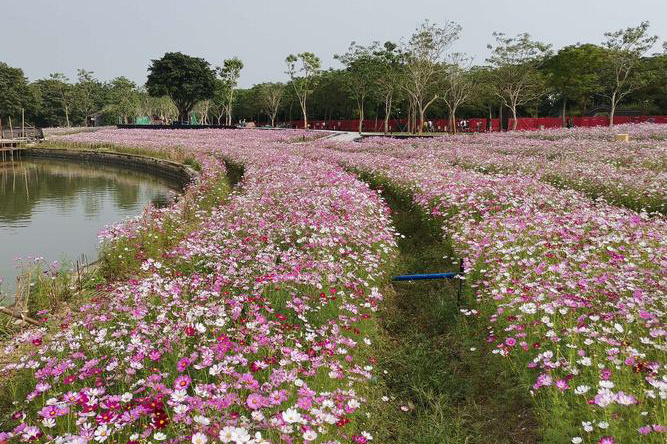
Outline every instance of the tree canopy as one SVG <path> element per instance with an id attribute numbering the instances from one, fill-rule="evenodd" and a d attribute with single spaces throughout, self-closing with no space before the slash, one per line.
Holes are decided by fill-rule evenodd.
<path id="1" fill-rule="evenodd" d="M 148 93 L 153 97 L 166 96 L 171 98 L 179 112 L 179 120 L 187 122 L 190 112 L 198 101 L 212 98 L 214 93 L 215 74 L 208 62 L 203 59 L 190 56 L 177 52 L 168 52 L 160 59 L 152 60 L 146 85 Z"/>

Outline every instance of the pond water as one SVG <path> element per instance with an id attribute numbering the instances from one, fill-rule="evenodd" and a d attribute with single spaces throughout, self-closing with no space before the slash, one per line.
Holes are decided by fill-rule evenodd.
<path id="1" fill-rule="evenodd" d="M 121 167 L 81 162 L 28 158 L 15 162 L 0 162 L 0 282 L 0 305 L 12 304 L 16 290 L 17 258 L 28 260 L 41 256 L 48 262 L 57 261 L 73 263 L 78 260 L 85 263 L 96 260 L 98 245 L 97 233 L 106 226 L 138 214 L 150 203 L 160 206 L 172 201 L 176 191 L 175 184 L 147 173 Z"/>

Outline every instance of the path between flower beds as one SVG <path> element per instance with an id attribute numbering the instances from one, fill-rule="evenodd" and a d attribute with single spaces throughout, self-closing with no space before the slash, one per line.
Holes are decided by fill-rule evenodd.
<path id="1" fill-rule="evenodd" d="M 385 301 L 379 315 L 382 329 L 381 338 L 377 346 L 379 373 L 386 391 L 385 402 L 391 407 L 383 406 L 378 413 L 379 421 L 376 439 L 380 442 L 413 443 L 461 443 L 474 444 L 531 443 L 538 442 L 538 427 L 526 389 L 520 385 L 512 371 L 492 356 L 484 341 L 484 326 L 475 324 L 460 313 L 466 304 L 457 305 L 458 281 L 436 281 L 394 282 L 391 289 L 385 291 Z M 399 195 L 395 190 L 384 189 L 381 194 L 392 211 L 392 223 L 400 235 L 398 245 L 400 253 L 394 274 L 407 274 L 458 271 L 459 259 L 455 258 L 451 244 L 443 238 L 436 226 L 428 221 L 409 197 Z M 362 176 L 374 188 L 379 188 L 371 176 Z"/>

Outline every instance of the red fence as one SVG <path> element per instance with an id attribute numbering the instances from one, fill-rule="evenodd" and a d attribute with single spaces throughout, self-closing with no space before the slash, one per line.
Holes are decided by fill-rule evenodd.
<path id="1" fill-rule="evenodd" d="M 500 119 L 472 118 L 474 119 L 457 119 L 457 131 L 474 132 L 500 131 Z M 563 127 L 562 117 L 543 117 L 541 118 L 518 118 L 517 130 L 536 130 Z M 350 119 L 346 120 L 315 120 L 309 121 L 309 128 L 314 129 L 320 129 L 350 131 L 358 131 L 359 125 L 359 119 Z M 615 124 L 634 123 L 642 123 L 646 122 L 667 124 L 667 116 L 617 116 L 613 119 Z M 579 127 L 609 126 L 609 117 L 571 117 L 572 126 Z M 384 120 L 364 119 L 363 126 L 363 132 L 384 132 Z M 408 125 L 407 119 L 389 119 L 389 132 L 406 132 Z M 448 131 L 449 120 L 445 119 L 431 119 L 431 126 L 427 124 L 431 131 L 441 132 Z M 291 126 L 297 128 L 303 128 L 303 120 L 292 120 Z M 514 119 L 509 119 L 508 128 L 512 128 Z"/>

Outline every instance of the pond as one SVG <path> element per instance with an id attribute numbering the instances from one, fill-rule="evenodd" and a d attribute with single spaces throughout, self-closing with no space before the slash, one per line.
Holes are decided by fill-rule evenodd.
<path id="1" fill-rule="evenodd" d="M 129 168 L 84 162 L 31 158 L 27 158 L 14 162 L 0 162 L 0 282 L 0 305 L 12 305 L 16 289 L 17 259 L 28 261 L 41 257 L 48 262 L 56 261 L 73 264 L 77 261 L 90 263 L 96 260 L 98 245 L 97 235 L 105 226 L 139 214 L 150 203 L 160 206 L 170 203 L 177 191 L 177 185 L 148 173 Z"/>

